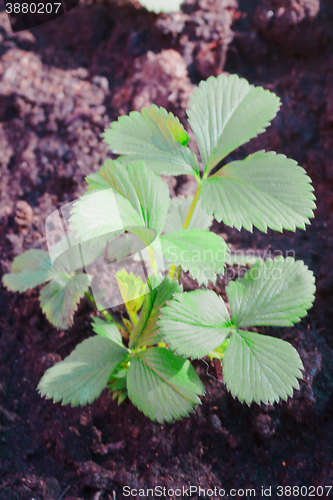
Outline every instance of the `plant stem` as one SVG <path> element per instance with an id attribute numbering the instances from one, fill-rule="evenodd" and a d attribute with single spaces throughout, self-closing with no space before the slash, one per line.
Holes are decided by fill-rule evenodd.
<path id="1" fill-rule="evenodd" d="M 195 208 L 197 203 L 198 199 L 201 189 L 201 182 L 198 186 L 198 187 L 187 215 L 183 226 L 183 229 L 187 229 L 188 227 Z"/>
<path id="2" fill-rule="evenodd" d="M 158 272 L 156 263 L 155 258 L 155 253 L 154 249 L 150 248 L 150 246 L 147 247 L 147 248 L 151 262 L 153 272 L 154 271 L 157 275 L 157 271 Z"/>
<path id="3" fill-rule="evenodd" d="M 199 178 L 199 180 L 198 187 L 196 191 L 195 195 L 193 199 L 189 210 L 184 223 L 183 228 L 183 229 L 187 229 L 188 227 L 196 206 L 201 189 L 201 183 Z M 175 264 L 173 262 L 172 264 L 169 273 L 171 280 L 173 280 L 175 274 L 176 268 Z M 176 275 L 176 279 L 179 281 L 181 269 L 181 266 L 178 266 L 177 274 Z"/>
<path id="4" fill-rule="evenodd" d="M 172 263 L 169 271 L 169 275 L 171 279 L 171 281 L 173 280 L 176 268 L 176 267 L 174 263 Z"/>

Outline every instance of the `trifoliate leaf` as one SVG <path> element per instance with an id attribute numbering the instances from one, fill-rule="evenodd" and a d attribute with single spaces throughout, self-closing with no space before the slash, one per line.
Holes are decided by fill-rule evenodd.
<path id="1" fill-rule="evenodd" d="M 243 227 L 251 232 L 253 225 L 262 231 L 266 232 L 268 227 L 274 230 L 281 231 L 285 229 L 295 231 L 297 227 L 305 229 L 305 224 L 309 224 L 309 218 L 313 217 L 313 211 L 315 207 L 313 191 L 310 178 L 306 174 L 305 170 L 293 160 L 287 158 L 283 155 L 277 155 L 273 152 L 259 151 L 243 160 L 231 162 L 222 168 L 215 174 L 204 181 L 201 192 L 202 208 L 214 216 L 220 222 L 221 220 L 227 225 L 239 230 Z"/>
<path id="2" fill-rule="evenodd" d="M 205 230 L 189 229 L 163 235 L 160 238 L 164 259 L 182 267 L 185 272 L 189 271 L 192 277 L 198 281 L 199 285 L 203 284 L 207 285 L 209 281 L 215 283 L 217 274 L 223 273 L 223 271 L 228 253 L 228 248 L 223 239 L 215 234 Z"/>
<path id="3" fill-rule="evenodd" d="M 231 324 L 230 317 L 223 299 L 210 290 L 197 290 L 195 291 L 175 295 L 174 299 L 170 301 L 169 305 L 163 307 L 161 317 L 158 323 L 160 327 L 160 334 L 163 341 L 168 344 L 170 349 L 175 349 L 177 353 L 194 359 L 203 357 L 220 345 L 229 333 L 229 328 Z"/>
<path id="4" fill-rule="evenodd" d="M 220 75 L 216 78 L 211 76 L 207 81 L 202 81 L 194 91 L 194 95 L 190 99 L 188 114 L 189 122 L 197 140 L 205 171 L 209 171 L 232 151 L 264 131 L 276 114 L 280 106 L 280 100 L 275 94 L 260 87 L 255 87 L 249 84 L 245 79 L 241 79 L 236 75 Z"/>
<path id="5" fill-rule="evenodd" d="M 151 278 L 151 284 L 152 290 L 145 295 L 143 307 L 137 324 L 130 338 L 130 346 L 135 348 L 157 344 L 161 339 L 157 322 L 160 316 L 160 310 L 166 303 L 166 301 L 171 300 L 174 294 L 182 291 L 182 286 L 179 285 L 177 281 L 171 281 L 169 274 L 162 280 L 161 275 L 153 276 Z M 161 283 L 157 286 L 157 279 Z"/>
<path id="6" fill-rule="evenodd" d="M 16 257 L 13 262 L 11 268 L 11 272 L 4 275 L 3 278 L 3 284 L 10 290 L 24 292 L 50 280 L 53 276 L 49 273 L 52 269 L 52 264 L 48 253 L 37 249 L 31 249 Z"/>
<path id="7" fill-rule="evenodd" d="M 144 299 L 144 295 L 148 292 L 149 288 L 142 280 L 140 276 L 135 276 L 133 272 L 127 273 L 126 269 L 122 269 L 116 273 L 115 277 L 116 277 L 120 292 L 127 309 L 131 315 L 137 313 L 141 307 Z"/>
<path id="8" fill-rule="evenodd" d="M 198 164 L 194 153 L 186 147 L 189 137 L 176 116 L 162 108 L 153 105 L 149 108 L 143 108 L 141 112 L 133 111 L 127 116 L 119 116 L 118 121 L 110 123 L 110 129 L 105 131 L 104 136 L 106 142 L 114 153 L 124 155 L 119 160 L 125 164 L 142 159 L 148 168 L 159 174 L 173 175 L 188 174 L 199 174 Z"/>
<path id="9" fill-rule="evenodd" d="M 42 309 L 49 321 L 55 326 L 59 328 L 68 328 L 72 322 L 74 313 L 80 300 L 84 295 L 88 288 L 89 284 L 88 276 L 85 274 L 63 274 L 58 272 L 53 274 L 53 280 L 46 284 L 43 288 L 40 294 L 40 301 Z"/>
<path id="10" fill-rule="evenodd" d="M 234 397 L 249 404 L 253 401 L 259 403 L 273 403 L 279 401 L 279 397 L 284 400 L 293 395 L 293 388 L 299 389 L 298 378 L 302 378 L 301 370 L 304 368 L 297 352 L 288 342 L 268 336 L 246 331 L 237 330 L 233 332 L 222 361 L 223 369 L 223 379 L 228 389 Z"/>
<path id="11" fill-rule="evenodd" d="M 299 321 L 307 312 L 314 300 L 315 287 L 313 274 L 302 261 L 296 261 L 290 257 L 284 258 L 280 256 L 273 260 L 268 258 L 264 264 L 261 259 L 246 273 L 244 277 L 230 283 L 226 289 L 231 311 L 232 323 L 238 327 L 244 327 L 265 325 L 284 326 L 290 326 Z"/>
<path id="12" fill-rule="evenodd" d="M 93 174 L 87 177 L 88 187 L 88 192 L 92 192 L 92 189 L 102 190 L 112 187 L 116 191 L 125 198 L 129 200 L 132 206 L 143 219 L 146 226 L 155 229 L 159 235 L 163 227 L 170 201 L 169 189 L 166 183 L 158 176 L 146 168 L 145 164 L 141 161 L 129 163 L 126 168 L 118 161 L 107 160 L 100 169 L 98 174 Z"/>
<path id="13" fill-rule="evenodd" d="M 81 273 L 74 273 L 74 270 L 83 266 L 79 246 L 71 247 L 69 250 L 67 245 L 62 248 L 66 250 L 61 253 L 52 266 L 51 260 L 47 252 L 39 250 L 30 250 L 15 258 L 12 265 L 11 273 L 5 274 L 3 278 L 3 282 L 6 287 L 13 291 L 18 291 L 22 292 L 39 285 L 48 282 L 44 287 L 40 293 L 40 300 L 42 309 L 49 321 L 55 326 L 59 328 L 66 328 L 71 325 L 74 313 L 80 300 L 88 288 L 89 283 L 87 274 Z M 88 263 L 95 259 L 97 255 L 96 250 L 92 251 L 86 244 L 85 251 L 85 255 Z"/>
<path id="14" fill-rule="evenodd" d="M 193 411 L 195 405 L 200 404 L 199 396 L 204 394 L 204 387 L 189 361 L 176 355 L 164 348 L 153 347 L 138 353 L 132 358 L 128 373 L 127 384 L 128 396 L 132 401 L 145 415 L 158 422 L 170 421 L 186 416 Z"/>
<path id="15" fill-rule="evenodd" d="M 139 3 L 149 11 L 157 13 L 157 14 L 162 12 L 167 13 L 171 12 L 175 12 L 179 10 L 181 5 L 183 2 L 183 0 L 171 0 L 167 2 L 166 0 L 139 0 Z"/>
<path id="16" fill-rule="evenodd" d="M 85 340 L 75 348 L 75 349 L 69 356 L 46 371 L 37 388 L 42 395 L 49 399 L 53 399 L 54 402 L 62 401 L 62 404 L 71 404 L 72 406 L 83 405 L 93 402 L 101 393 L 106 386 L 112 373 L 116 367 L 125 357 L 127 353 L 127 349 L 114 342 L 107 338 L 99 336 L 95 336 Z"/>
<path id="17" fill-rule="evenodd" d="M 94 331 L 97 334 L 121 345 L 123 345 L 122 343 L 122 339 L 121 334 L 118 329 L 116 325 L 105 321 L 100 318 L 95 316 L 92 323 L 91 324 Z"/>
<path id="18" fill-rule="evenodd" d="M 163 231 L 165 233 L 170 233 L 182 230 L 184 224 L 194 196 L 190 196 L 184 199 L 172 198 L 171 202 L 164 226 Z M 201 201 L 198 201 L 195 207 L 187 229 L 197 228 L 198 229 L 209 229 L 213 220 L 213 216 L 207 214 L 201 207 Z"/>
<path id="19" fill-rule="evenodd" d="M 144 226 L 144 217 L 138 213 L 129 201 L 113 189 L 107 189 L 101 191 L 93 192 L 84 196 L 74 204 L 73 213 L 71 220 L 74 229 L 83 241 L 91 240 L 91 244 L 100 244 L 103 238 L 107 241 L 114 239 L 115 236 L 131 226 Z"/>

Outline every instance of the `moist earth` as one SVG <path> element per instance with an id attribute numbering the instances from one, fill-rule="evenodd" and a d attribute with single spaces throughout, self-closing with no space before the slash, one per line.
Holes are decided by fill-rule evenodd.
<path id="1" fill-rule="evenodd" d="M 228 160 L 239 159 L 259 149 L 274 150 L 298 161 L 313 180 L 318 207 L 307 231 L 268 233 L 239 231 L 215 222 L 212 230 L 223 235 L 233 248 L 256 251 L 261 255 L 292 251 L 315 272 L 317 283 L 316 300 L 307 317 L 293 328 L 266 328 L 259 331 L 288 340 L 298 349 L 304 364 L 304 376 L 294 398 L 276 405 L 247 406 L 232 398 L 216 375 L 215 367 L 200 360 L 194 364 L 208 391 L 191 417 L 164 426 L 151 422 L 127 400 L 119 407 L 105 390 L 96 402 L 83 408 L 64 407 L 41 398 L 35 389 L 45 370 L 69 354 L 77 344 L 91 335 L 91 305 L 83 300 L 75 316 L 74 326 L 68 331 L 58 331 L 49 324 L 40 309 L 37 290 L 15 295 L 0 287 L 0 500 L 105 500 L 124 499 L 123 486 L 134 488 L 200 486 L 204 488 L 255 488 L 260 499 L 261 487 L 272 487 L 272 498 L 278 498 L 276 486 L 331 486 L 333 482 L 333 331 L 333 262 L 332 258 L 333 228 L 333 6 L 330 0 L 186 0 L 178 13 L 158 15 L 147 12 L 134 2 L 111 1 L 107 2 L 82 2 L 65 16 L 43 26 L 13 35 L 4 9 L 0 13 L 0 264 L 0 276 L 9 270 L 13 258 L 28 248 L 45 248 L 44 221 L 52 211 L 84 193 L 86 175 L 97 170 L 110 153 L 100 137 L 105 127 L 120 115 L 153 103 L 171 110 L 185 123 L 185 111 L 194 87 L 201 80 L 224 71 L 237 74 L 280 95 L 282 108 L 268 131 L 230 155 Z M 193 194 L 195 187 L 190 177 L 166 178 L 172 196 Z M 223 295 L 227 278 L 220 277 L 214 289 Z M 187 290 L 197 286 L 189 279 L 184 280 Z M 311 498 L 322 498 L 318 489 Z M 245 498 L 240 491 L 234 498 Z"/>

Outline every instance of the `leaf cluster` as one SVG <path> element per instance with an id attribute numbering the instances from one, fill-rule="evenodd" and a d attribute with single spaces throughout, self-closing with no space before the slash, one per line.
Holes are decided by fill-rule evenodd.
<path id="1" fill-rule="evenodd" d="M 215 282 L 227 263 L 237 262 L 222 238 L 209 230 L 214 218 L 229 226 L 250 231 L 256 226 L 260 231 L 305 228 L 315 208 L 311 182 L 304 169 L 283 155 L 272 152 L 259 151 L 242 160 L 225 163 L 226 157 L 234 150 L 264 131 L 279 110 L 280 102 L 276 95 L 235 76 L 221 75 L 201 83 L 190 100 L 188 118 L 200 152 L 200 160 L 188 146 L 189 136 L 177 117 L 154 105 L 121 117 L 105 131 L 104 138 L 113 153 L 120 155 L 117 160 L 107 160 L 98 172 L 87 176 L 87 193 L 74 204 L 71 223 L 81 243 L 67 251 L 52 265 L 46 252 L 31 250 L 15 259 L 10 273 L 4 276 L 3 283 L 12 291 L 23 291 L 45 283 L 40 296 L 42 308 L 49 320 L 59 328 L 69 327 L 75 308 L 91 282 L 70 252 L 79 252 L 88 256 L 89 269 L 95 265 L 104 245 L 115 241 L 113 250 L 108 249 L 108 257 L 117 261 L 134 253 L 133 238 L 138 237 L 145 247 L 140 254 L 146 265 L 146 280 L 125 268 L 118 271 L 115 277 L 126 308 L 121 323 L 116 323 L 109 313 L 104 312 L 105 319 L 94 317 L 92 327 L 96 335 L 82 342 L 69 356 L 46 372 L 38 386 L 41 395 L 76 406 L 91 403 L 107 386 L 119 403 L 127 397 L 150 418 L 159 422 L 168 421 L 188 415 L 200 401 L 204 387 L 189 360 L 207 356 L 222 360 L 224 382 L 233 396 L 244 402 L 273 403 L 291 396 L 298 383 L 303 366 L 297 351 L 286 341 L 250 330 L 259 326 L 291 326 L 305 316 L 314 299 L 314 277 L 302 261 L 281 258 L 254 261 L 244 277 L 231 282 L 226 290 L 230 314 L 223 298 L 207 288 L 184 292 L 179 281 L 180 271 L 188 272 L 200 286 Z M 197 182 L 196 196 L 171 199 L 167 185 L 159 175 L 193 175 Z M 120 242 L 114 239 L 120 234 L 124 237 Z"/>

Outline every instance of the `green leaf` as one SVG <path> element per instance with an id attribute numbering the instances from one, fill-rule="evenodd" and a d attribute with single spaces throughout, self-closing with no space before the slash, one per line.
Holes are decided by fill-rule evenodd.
<path id="1" fill-rule="evenodd" d="M 49 399 L 53 399 L 54 402 L 62 401 L 62 404 L 71 404 L 72 406 L 83 405 L 93 402 L 101 393 L 106 386 L 112 373 L 116 367 L 125 357 L 127 353 L 126 348 L 104 337 L 95 336 L 85 340 L 75 348 L 75 349 L 69 356 L 46 371 L 37 388 L 42 395 Z"/>
<path id="2" fill-rule="evenodd" d="M 73 247 L 68 250 L 68 245 L 64 246 L 61 241 L 63 250 L 52 266 L 51 260 L 47 252 L 39 250 L 30 250 L 15 258 L 12 265 L 11 273 L 5 274 L 3 278 L 3 282 L 6 287 L 13 291 L 18 291 L 22 292 L 39 285 L 48 282 L 44 287 L 40 293 L 40 300 L 42 309 L 49 321 L 55 326 L 59 328 L 66 328 L 70 326 L 72 322 L 74 313 L 80 300 L 88 288 L 89 282 L 87 274 L 81 273 L 74 273 L 73 270 L 83 266 L 78 246 Z M 88 261 L 97 258 L 96 250 L 92 252 L 86 245 L 85 254 Z"/>
<path id="3" fill-rule="evenodd" d="M 151 292 L 145 295 L 143 307 L 137 324 L 130 338 L 130 347 L 138 348 L 144 346 L 157 344 L 161 339 L 157 322 L 160 316 L 160 310 L 166 303 L 166 301 L 171 300 L 174 294 L 182 291 L 182 286 L 179 285 L 177 281 L 171 281 L 169 274 L 162 280 L 161 275 L 153 275 L 150 279 L 152 288 Z M 158 281 L 162 282 L 158 286 Z"/>
<path id="4" fill-rule="evenodd" d="M 91 244 L 101 244 L 101 239 L 105 240 L 114 239 L 115 235 L 119 234 L 131 226 L 144 226 L 144 217 L 138 213 L 129 201 L 113 189 L 110 189 L 94 192 L 83 197 L 74 204 L 73 213 L 70 220 L 79 237 L 84 241 L 91 240 Z"/>
<path id="5" fill-rule="evenodd" d="M 148 286 L 142 280 L 140 276 L 135 276 L 133 272 L 127 273 L 126 269 L 123 269 L 119 271 L 118 270 L 115 276 L 117 280 L 118 286 L 120 290 L 121 295 L 128 311 L 131 317 L 137 313 L 141 307 L 144 299 L 144 295 L 149 291 Z"/>
<path id="6" fill-rule="evenodd" d="M 245 79 L 241 79 L 236 75 L 220 75 L 216 78 L 211 76 L 207 81 L 202 81 L 194 91 L 194 95 L 190 99 L 188 114 L 189 122 L 197 140 L 205 171 L 209 171 L 232 151 L 264 131 L 271 121 L 275 117 L 280 106 L 280 99 L 273 93 L 260 87 L 255 87 L 249 84 Z"/>
<path id="7" fill-rule="evenodd" d="M 183 199 L 177 198 L 173 198 L 171 202 L 164 226 L 163 231 L 165 233 L 169 233 L 181 231 L 193 200 L 193 195 Z M 189 223 L 188 229 L 209 229 L 214 218 L 201 208 L 201 201 L 198 201 L 196 205 Z"/>
<path id="8" fill-rule="evenodd" d="M 175 295 L 174 299 L 167 306 L 163 307 L 160 321 L 158 323 L 160 327 L 160 335 L 165 343 L 170 344 L 170 348 L 175 349 L 178 354 L 193 358 L 200 358 L 206 355 L 221 344 L 229 333 L 229 328 L 231 324 L 230 318 L 224 301 L 214 292 L 210 290 L 197 290 L 195 291 Z"/>
<path id="9" fill-rule="evenodd" d="M 87 177 L 88 187 L 88 193 L 95 189 L 100 190 L 112 187 L 116 191 L 125 198 L 129 200 L 132 206 L 143 219 L 146 226 L 155 229 L 159 235 L 163 227 L 170 201 L 169 189 L 166 183 L 158 176 L 146 168 L 145 164 L 141 161 L 133 162 L 125 166 L 118 161 L 107 160 L 100 169 L 98 174 L 93 174 Z"/>
<path id="10" fill-rule="evenodd" d="M 279 339 L 247 331 L 234 331 L 229 342 L 222 361 L 223 369 L 223 378 L 227 388 L 234 397 L 249 404 L 253 401 L 257 403 L 273 403 L 279 401 L 279 397 L 284 400 L 293 395 L 293 388 L 299 389 L 298 378 L 302 378 L 301 370 L 304 368 L 297 352 L 289 343 Z"/>
<path id="11" fill-rule="evenodd" d="M 95 316 L 91 325 L 95 333 L 110 340 L 119 344 L 123 347 L 122 339 L 121 335 L 116 325 L 105 321 L 100 318 Z"/>
<path id="12" fill-rule="evenodd" d="M 244 327 L 265 325 L 282 326 L 290 326 L 299 321 L 307 312 L 314 300 L 315 287 L 313 274 L 302 261 L 296 261 L 290 257 L 284 258 L 280 256 L 273 260 L 268 258 L 264 264 L 261 259 L 246 273 L 244 277 L 230 283 L 226 290 L 230 306 L 232 321 L 237 327 Z"/>
<path id="13" fill-rule="evenodd" d="M 215 284 L 216 279 L 216 274 L 222 274 L 228 254 L 228 248 L 223 239 L 215 234 L 205 230 L 191 229 L 187 229 L 164 235 L 160 237 L 163 255 L 166 260 L 172 262 L 176 265 L 180 265 L 185 272 L 189 271 L 192 277 L 198 281 L 199 285 L 203 284 L 208 285 L 208 280 Z"/>
<path id="14" fill-rule="evenodd" d="M 101 167 L 99 171 L 88 175 L 85 179 L 88 185 L 87 188 L 87 193 L 89 194 L 96 191 L 99 191 L 110 188 L 110 185 L 108 181 L 101 175 L 101 169 L 104 167 Z M 106 162 L 108 161 L 107 159 Z"/>
<path id="15" fill-rule="evenodd" d="M 58 328 L 68 328 L 72 322 L 74 313 L 80 300 L 84 295 L 88 288 L 89 284 L 88 276 L 85 274 L 70 274 L 54 273 L 53 278 L 48 284 L 44 286 L 40 294 L 40 301 L 42 309 L 49 321 Z"/>
<path id="16" fill-rule="evenodd" d="M 214 216 L 220 223 L 221 219 L 225 224 L 239 230 L 243 227 L 251 232 L 253 225 L 262 231 L 266 232 L 268 227 L 274 230 L 280 231 L 284 229 L 295 231 L 297 227 L 305 229 L 305 224 L 309 224 L 309 218 L 313 217 L 313 211 L 315 207 L 313 189 L 310 179 L 303 168 L 297 165 L 295 161 L 287 158 L 283 155 L 277 155 L 273 152 L 259 151 L 243 160 L 231 162 L 222 168 L 215 174 L 204 181 L 201 192 L 202 208 Z"/>
<path id="17" fill-rule="evenodd" d="M 179 11 L 180 7 L 183 2 L 183 0 L 171 0 L 167 2 L 164 0 L 139 0 L 139 3 L 149 11 L 157 13 L 157 14 L 163 12 L 165 13 Z"/>
<path id="18" fill-rule="evenodd" d="M 110 124 L 110 129 L 105 131 L 104 136 L 106 142 L 114 153 L 129 156 L 119 158 L 124 164 L 142 159 L 148 167 L 156 173 L 170 175 L 190 174 L 195 175 L 199 174 L 198 164 L 194 153 L 186 147 L 189 137 L 176 116 L 162 108 L 153 105 L 149 108 L 143 108 L 141 112 L 133 111 L 127 116 L 120 116 L 117 121 Z"/>
<path id="19" fill-rule="evenodd" d="M 48 253 L 37 249 L 31 249 L 16 257 L 13 262 L 11 268 L 11 272 L 4 275 L 3 278 L 3 283 L 9 290 L 22 292 L 35 287 L 50 280 L 51 278 L 50 270 L 52 269 L 52 264 Z"/>
<path id="20" fill-rule="evenodd" d="M 164 348 L 150 348 L 137 354 L 132 359 L 129 369 L 127 380 L 127 384 L 128 396 L 132 401 L 145 415 L 158 422 L 170 421 L 186 416 L 193 411 L 195 405 L 200 404 L 199 395 L 204 395 L 204 387 L 189 361 L 175 355 L 171 352 Z"/>

